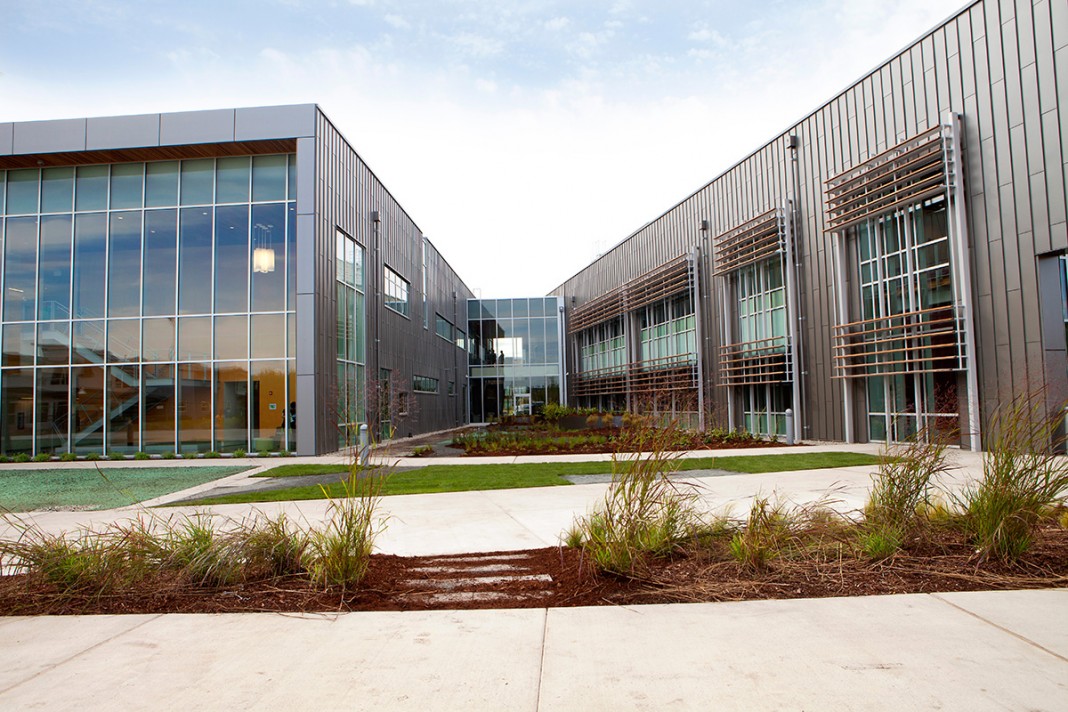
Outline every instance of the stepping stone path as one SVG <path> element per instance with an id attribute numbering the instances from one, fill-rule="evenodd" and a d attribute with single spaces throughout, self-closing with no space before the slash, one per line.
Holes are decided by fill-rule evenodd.
<path id="1" fill-rule="evenodd" d="M 424 575 L 418 578 L 413 577 L 399 583 L 401 588 L 409 589 L 401 597 L 411 602 L 425 605 L 436 604 L 458 604 L 468 602 L 483 602 L 516 603 L 542 599 L 552 595 L 553 578 L 550 574 L 538 571 L 530 555 L 519 552 L 503 554 L 473 554 L 460 557 L 429 557 L 423 560 L 423 565 L 410 569 L 411 573 Z"/>

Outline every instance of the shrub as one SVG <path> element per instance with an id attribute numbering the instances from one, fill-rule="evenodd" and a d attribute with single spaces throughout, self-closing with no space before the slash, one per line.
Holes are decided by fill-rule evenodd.
<path id="1" fill-rule="evenodd" d="M 258 457 L 262 458 L 266 458 L 271 456 L 271 455 L 270 451 L 266 450 L 260 450 L 257 454 Z"/>
<path id="2" fill-rule="evenodd" d="M 1064 501 L 1068 485 L 1068 460 L 1052 452 L 1062 420 L 1062 412 L 1047 413 L 1042 393 L 1031 393 L 1018 396 L 998 408 L 992 416 L 984 462 L 984 477 L 979 483 L 967 486 L 957 499 L 964 511 L 964 523 L 981 559 L 994 557 L 1004 560 L 1015 560 L 1029 548 L 1043 512 L 1051 506 Z"/>
<path id="3" fill-rule="evenodd" d="M 52 455 L 49 453 L 39 453 L 32 458 L 34 462 L 48 462 L 52 460 Z"/>
<path id="4" fill-rule="evenodd" d="M 101 459 L 101 453 L 91 452 L 86 455 L 86 461 L 97 461 Z"/>
<path id="5" fill-rule="evenodd" d="M 161 458 L 166 460 L 175 459 L 176 453 L 172 451 L 166 451 L 161 453 Z"/>
<path id="6" fill-rule="evenodd" d="M 247 453 L 244 449 L 237 449 L 233 451 L 232 456 L 235 458 L 242 458 L 246 457 Z"/>
<path id="7" fill-rule="evenodd" d="M 72 452 L 67 452 L 60 455 L 60 460 L 65 462 L 76 461 L 78 458 L 77 454 Z"/>
<path id="8" fill-rule="evenodd" d="M 13 456 L 13 462 L 18 463 L 27 463 L 31 461 L 31 456 L 27 453 L 19 453 Z"/>
<path id="9" fill-rule="evenodd" d="M 134 454 L 134 460 L 147 460 L 151 459 L 151 455 L 149 453 L 141 451 Z"/>
<path id="10" fill-rule="evenodd" d="M 11 460 L 11 458 L 5 454 L 0 454 L 0 463 L 9 463 Z"/>
<path id="11" fill-rule="evenodd" d="M 212 451 L 208 451 L 203 454 L 203 458 L 210 459 L 221 458 L 221 454 L 218 452 L 213 450 Z"/>
<path id="12" fill-rule="evenodd" d="M 415 457 L 425 457 L 433 454 L 434 451 L 432 446 L 428 445 L 420 446 L 413 449 L 412 456 Z"/>

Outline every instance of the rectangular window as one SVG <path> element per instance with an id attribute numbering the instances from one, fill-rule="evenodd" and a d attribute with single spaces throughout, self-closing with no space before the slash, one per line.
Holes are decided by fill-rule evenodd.
<path id="1" fill-rule="evenodd" d="M 449 341 L 452 341 L 454 337 L 453 332 L 453 324 L 439 314 L 436 314 L 436 331 L 437 335 Z"/>
<path id="2" fill-rule="evenodd" d="M 415 375 L 413 379 L 413 391 L 421 393 L 438 393 L 439 380 L 428 377 Z"/>
<path id="3" fill-rule="evenodd" d="M 385 306 L 407 317 L 409 313 L 409 282 L 402 277 L 388 266 L 384 266 L 384 284 Z"/>

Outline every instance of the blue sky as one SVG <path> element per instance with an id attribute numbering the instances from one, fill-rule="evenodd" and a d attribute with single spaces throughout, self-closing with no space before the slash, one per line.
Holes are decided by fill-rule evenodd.
<path id="1" fill-rule="evenodd" d="M 468 284 L 485 296 L 538 295 L 550 290 L 603 251 L 655 217 L 961 7 L 961 0 L 796 0 L 792 2 L 645 1 L 459 0 L 412 2 L 393 0 L 132 1 L 0 0 L 0 121 L 41 119 L 304 102 L 318 102 Z"/>

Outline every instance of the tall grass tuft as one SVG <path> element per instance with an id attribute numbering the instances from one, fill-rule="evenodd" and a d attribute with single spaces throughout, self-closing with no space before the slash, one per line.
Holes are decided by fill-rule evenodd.
<path id="1" fill-rule="evenodd" d="M 777 501 L 773 503 L 766 497 L 756 497 L 753 502 L 744 528 L 732 537 L 729 546 L 732 557 L 745 568 L 755 571 L 763 571 L 767 569 L 771 561 L 779 557 L 789 544 L 793 536 L 794 523 L 788 515 L 783 504 Z"/>
<path id="2" fill-rule="evenodd" d="M 329 517 L 323 528 L 311 531 L 309 540 L 310 557 L 309 572 L 313 581 L 325 587 L 339 587 L 344 590 L 357 585 L 367 572 L 375 538 L 384 524 L 384 518 L 377 512 L 386 475 L 371 471 L 362 470 L 354 462 L 350 467 L 349 477 L 343 483 L 343 496 L 331 497 L 324 486 L 323 491 L 329 501 L 328 509 Z"/>
<path id="3" fill-rule="evenodd" d="M 997 558 L 1008 561 L 1016 559 L 1030 547 L 1035 531 L 1044 513 L 1052 506 L 1065 501 L 1068 490 L 1068 458 L 1053 454 L 1053 448 L 1058 442 L 1063 413 L 1047 411 L 1042 392 L 1022 394 L 999 407 L 992 416 L 987 443 L 988 449 L 984 457 L 984 477 L 980 482 L 967 486 L 957 498 L 964 511 L 964 524 L 981 559 Z"/>
<path id="4" fill-rule="evenodd" d="M 691 485 L 679 485 L 667 476 L 677 469 L 677 455 L 666 447 L 674 440 L 675 424 L 665 428 L 641 428 L 630 432 L 621 451 L 638 453 L 632 457 L 622 457 L 617 454 L 613 459 L 613 481 L 600 507 L 585 518 L 579 519 L 564 536 L 569 545 L 580 544 L 598 569 L 614 574 L 631 575 L 638 573 L 646 556 L 664 556 L 673 551 L 679 543 L 697 531 L 700 519 L 696 507 L 697 494 Z"/>
<path id="5" fill-rule="evenodd" d="M 926 521 L 931 505 L 932 483 L 951 468 L 946 461 L 946 442 L 938 437 L 928 441 L 928 432 L 920 432 L 911 441 L 891 446 L 883 453 L 864 512 L 865 520 L 859 532 L 859 544 L 869 557 L 876 560 L 888 558 L 898 551 L 910 535 L 914 534 Z"/>

